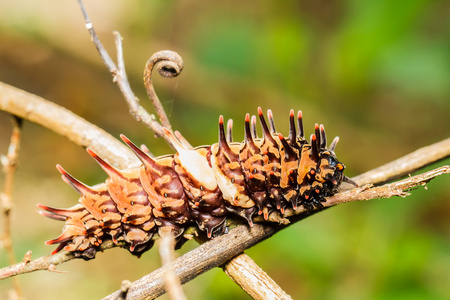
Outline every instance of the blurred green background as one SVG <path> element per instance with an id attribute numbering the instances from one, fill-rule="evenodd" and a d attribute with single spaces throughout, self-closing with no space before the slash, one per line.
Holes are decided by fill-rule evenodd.
<path id="1" fill-rule="evenodd" d="M 179 78 L 168 80 L 155 77 L 155 87 L 174 125 L 193 145 L 212 144 L 217 140 L 217 121 L 220 114 L 235 120 L 235 140 L 243 139 L 243 119 L 246 112 L 255 113 L 258 106 L 273 109 L 278 131 L 287 133 L 289 108 L 302 109 L 308 136 L 315 122 L 324 123 L 330 137 L 341 136 L 336 155 L 347 165 L 346 175 L 353 176 L 450 136 L 450 2 L 417 0 L 334 1 L 222 1 L 214 4 L 206 1 L 138 0 L 97 0 L 85 4 L 101 40 L 115 58 L 112 30 L 118 30 L 123 37 L 126 66 L 131 84 L 143 104 L 150 109 L 142 82 L 143 66 L 152 53 L 164 49 L 176 50 L 184 59 L 185 68 Z M 300 222 L 246 252 L 295 299 L 450 299 L 450 182 L 447 175 L 428 183 L 428 190 L 418 189 L 409 197 L 341 205 Z M 86 30 L 76 1 L 0 0 L 0 80 L 60 104 L 116 136 L 123 133 L 137 143 L 145 143 L 153 153 L 160 155 L 170 152 L 169 147 L 131 117 L 118 89 L 100 60 Z M 19 168 L 14 191 L 13 238 L 17 259 L 21 259 L 27 250 L 32 250 L 34 258 L 49 254 L 54 248 L 44 245 L 44 241 L 58 236 L 63 224 L 40 216 L 36 212 L 36 202 L 56 207 L 68 207 L 77 202 L 77 195 L 61 180 L 54 166 L 59 163 L 83 182 L 94 185 L 107 177 L 85 151 L 64 138 L 27 121 L 24 126 Z M 18 277 L 26 299 L 98 299 L 118 289 L 123 279 L 135 280 L 160 266 L 158 255 L 154 248 L 138 260 L 123 249 L 113 249 L 97 255 L 94 261 L 75 260 L 57 267 L 67 273 L 36 272 Z M 219 268 L 200 276 L 183 287 L 189 299 L 249 299 Z M 0 111 L 0 153 L 6 154 L 11 128 L 8 115 Z M 12 284 L 9 279 L 0 282 L 0 299 L 5 299 Z M 0 266 L 7 266 L 6 253 L 0 248 Z M 177 255 L 197 246 L 190 241 Z M 449 163 L 448 159 L 429 168 Z"/>

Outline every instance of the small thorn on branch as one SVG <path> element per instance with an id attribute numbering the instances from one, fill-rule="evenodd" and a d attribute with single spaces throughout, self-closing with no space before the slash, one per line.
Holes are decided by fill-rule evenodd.
<path id="1" fill-rule="evenodd" d="M 121 284 L 120 292 L 115 299 L 116 300 L 125 300 L 127 296 L 128 292 L 132 285 L 131 281 L 127 280 L 123 280 Z"/>
<path id="2" fill-rule="evenodd" d="M 30 250 L 28 250 L 24 256 L 23 260 L 22 261 L 25 265 L 29 263 L 32 259 L 32 251 Z"/>
<path id="3" fill-rule="evenodd" d="M 50 264 L 47 269 L 48 271 L 58 273 L 64 274 L 62 273 L 68 273 L 68 271 L 64 271 L 56 270 L 56 265 L 54 264 Z"/>

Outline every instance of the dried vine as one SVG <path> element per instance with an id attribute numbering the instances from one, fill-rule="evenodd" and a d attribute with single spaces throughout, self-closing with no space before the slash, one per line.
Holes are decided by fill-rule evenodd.
<path id="1" fill-rule="evenodd" d="M 164 127 L 171 131 L 171 125 L 169 121 L 166 113 L 154 89 L 152 81 L 152 73 L 155 66 L 157 66 L 158 73 L 162 76 L 166 78 L 172 78 L 178 76 L 181 72 L 183 68 L 183 61 L 180 55 L 173 51 L 166 50 L 164 51 L 160 51 L 152 55 L 150 59 L 146 63 L 144 74 L 144 81 L 147 93 L 153 105 L 157 112 L 162 125 Z"/>

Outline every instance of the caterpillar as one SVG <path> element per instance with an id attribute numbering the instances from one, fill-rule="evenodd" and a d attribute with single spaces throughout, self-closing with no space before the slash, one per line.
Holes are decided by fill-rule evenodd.
<path id="1" fill-rule="evenodd" d="M 65 222 L 60 237 L 46 241 L 46 245 L 59 244 L 52 254 L 64 249 L 86 260 L 94 258 L 101 244 L 109 239 L 118 244 L 120 240 L 125 248 L 138 257 L 153 246 L 154 241 L 163 229 L 170 229 L 182 245 L 184 229 L 195 225 L 210 238 L 227 233 L 227 217 L 236 216 L 246 220 L 251 227 L 255 216 L 262 215 L 266 221 L 273 210 L 283 214 L 287 207 L 298 208 L 302 206 L 308 211 L 321 207 L 326 198 L 336 193 L 342 181 L 353 182 L 343 174 L 345 167 L 336 157 L 334 151 L 338 141 L 337 136 L 328 147 L 324 126 L 315 124 L 315 130 L 308 143 L 304 136 L 302 112 L 298 111 L 296 126 L 294 111 L 290 111 L 289 134 L 286 138 L 276 131 L 272 111 L 268 110 L 268 125 L 265 120 L 262 109 L 258 107 L 258 114 L 262 129 L 262 138 L 258 138 L 256 132 L 256 116 L 245 115 L 245 137 L 242 143 L 232 142 L 232 122 L 229 121 L 225 130 L 223 116 L 219 116 L 219 141 L 212 145 L 193 148 L 179 135 L 175 136 L 169 129 L 162 128 L 177 152 L 173 155 L 166 155 L 154 158 L 144 146 L 140 148 L 122 134 L 121 138 L 143 163 L 140 167 L 127 170 L 119 170 L 109 164 L 91 150 L 86 150 L 99 164 L 109 176 L 103 184 L 91 187 L 77 180 L 59 165 L 56 166 L 64 181 L 76 190 L 81 196 L 78 204 L 66 209 L 57 209 L 38 203 L 41 215 Z"/>

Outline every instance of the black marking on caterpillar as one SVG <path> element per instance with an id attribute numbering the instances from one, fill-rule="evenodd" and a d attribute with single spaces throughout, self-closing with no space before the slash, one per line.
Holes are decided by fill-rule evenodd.
<path id="1" fill-rule="evenodd" d="M 290 110 L 290 129 L 288 138 L 276 132 L 272 112 L 268 110 L 269 127 L 265 121 L 261 108 L 257 109 L 263 132 L 263 138 L 256 137 L 256 119 L 245 116 L 245 137 L 242 143 L 232 142 L 232 122 L 228 122 L 226 133 L 221 115 L 219 119 L 219 141 L 215 145 L 192 148 L 185 143 L 182 137 L 176 138 L 169 130 L 163 129 L 176 149 L 176 154 L 153 158 L 121 134 L 122 140 L 129 146 L 143 163 L 139 168 L 121 171 L 111 166 L 91 150 L 87 150 L 109 176 L 104 185 L 90 187 L 80 182 L 58 165 L 63 180 L 74 188 L 81 196 L 79 203 L 69 209 L 56 209 L 38 203 L 42 215 L 66 222 L 61 235 L 55 239 L 47 241 L 46 245 L 59 244 L 52 254 L 64 249 L 84 259 L 93 259 L 100 245 L 106 240 L 124 241 L 126 248 L 133 254 L 139 256 L 152 247 L 156 233 L 164 227 L 170 228 L 181 244 L 184 240 L 182 235 L 185 228 L 194 224 L 210 238 L 227 232 L 226 220 L 229 215 L 242 216 L 252 227 L 254 215 L 263 215 L 266 221 L 270 212 L 277 210 L 283 214 L 287 206 L 296 209 L 301 206 L 309 210 L 322 207 L 325 198 L 336 193 L 341 181 L 352 181 L 343 175 L 344 165 L 337 160 L 334 150 L 338 141 L 337 136 L 328 148 L 324 126 L 317 124 L 309 142 L 304 138 L 301 110 L 297 113 L 298 133 L 295 124 L 294 110 Z"/>

